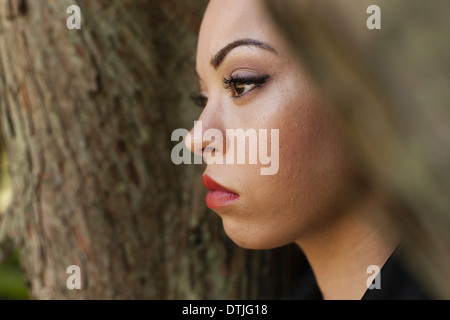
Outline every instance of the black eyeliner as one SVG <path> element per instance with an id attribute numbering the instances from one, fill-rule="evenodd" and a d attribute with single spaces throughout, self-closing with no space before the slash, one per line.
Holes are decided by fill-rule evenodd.
<path id="1" fill-rule="evenodd" d="M 270 77 L 270 76 L 266 74 L 267 75 L 257 76 L 247 76 L 249 75 L 241 76 L 232 76 L 228 79 L 224 77 L 223 78 L 222 82 L 225 89 L 231 91 L 233 86 L 237 84 L 252 85 L 260 86 L 264 84 Z M 233 98 L 239 97 L 242 95 L 238 95 Z"/>

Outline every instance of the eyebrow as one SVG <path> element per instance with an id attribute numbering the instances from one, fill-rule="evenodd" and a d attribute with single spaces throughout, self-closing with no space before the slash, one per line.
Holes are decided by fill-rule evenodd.
<path id="1" fill-rule="evenodd" d="M 276 50 L 266 43 L 257 40 L 251 39 L 241 39 L 230 43 L 223 48 L 214 55 L 210 62 L 213 67 L 217 69 L 226 57 L 230 51 L 238 47 L 243 46 L 248 46 L 257 47 L 268 51 L 273 53 L 277 53 Z"/>

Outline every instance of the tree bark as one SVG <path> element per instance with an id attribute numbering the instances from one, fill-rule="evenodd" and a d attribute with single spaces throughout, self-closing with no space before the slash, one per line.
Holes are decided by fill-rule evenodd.
<path id="1" fill-rule="evenodd" d="M 189 102 L 190 93 L 197 89 L 194 67 L 196 36 L 206 1 L 145 1 L 141 0 L 51 1 L 0 1 L 0 116 L 1 134 L 8 157 L 14 195 L 10 209 L 1 216 L 0 240 L 13 242 L 20 250 L 31 297 L 41 299 L 175 299 L 274 298 L 282 296 L 289 287 L 296 264 L 292 257 L 299 254 L 294 248 L 255 252 L 239 249 L 225 237 L 219 219 L 205 208 L 200 166 L 175 166 L 169 157 L 172 148 L 171 133 L 177 128 L 190 128 L 199 113 Z M 70 30 L 66 27 L 67 7 L 73 4 L 80 5 L 82 13 L 82 30 Z M 69 290 L 66 285 L 68 265 L 78 265 L 81 270 L 82 290 Z"/>

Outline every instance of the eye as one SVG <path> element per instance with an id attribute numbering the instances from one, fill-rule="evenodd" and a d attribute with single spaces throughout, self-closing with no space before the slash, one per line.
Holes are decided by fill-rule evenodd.
<path id="1" fill-rule="evenodd" d="M 262 85 L 268 80 L 269 76 L 267 74 L 262 76 L 247 76 L 241 77 L 237 76 L 233 77 L 233 76 L 229 79 L 223 77 L 223 82 L 224 88 L 230 91 L 232 95 L 232 97 L 236 98 L 244 95 L 258 87 Z"/>
<path id="2" fill-rule="evenodd" d="M 191 99 L 194 104 L 201 108 L 205 108 L 208 101 L 208 98 L 200 94 L 195 94 L 191 96 Z"/>
<path id="3" fill-rule="evenodd" d="M 256 87 L 256 84 L 247 84 L 239 82 L 236 82 L 234 85 L 234 90 L 236 93 L 236 95 L 241 95 L 246 93 L 250 91 Z"/>

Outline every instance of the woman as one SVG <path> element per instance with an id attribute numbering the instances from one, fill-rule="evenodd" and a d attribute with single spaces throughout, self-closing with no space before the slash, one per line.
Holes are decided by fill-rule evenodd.
<path id="1" fill-rule="evenodd" d="M 297 64 L 287 44 L 283 40 L 260 0 L 212 0 L 205 14 L 199 37 L 197 60 L 197 70 L 202 94 L 196 99 L 204 108 L 197 124 L 201 124 L 201 130 L 218 129 L 225 137 L 227 129 L 279 130 L 279 169 L 275 175 L 261 175 L 261 164 L 239 164 L 223 161 L 224 164 L 209 164 L 202 178 L 208 190 L 207 205 L 221 217 L 226 234 L 239 246 L 254 249 L 267 249 L 281 246 L 294 242 L 303 250 L 313 270 L 322 299 L 356 299 L 376 297 L 375 291 L 368 290 L 369 267 L 374 266 L 375 272 L 380 269 L 382 282 L 384 273 L 401 272 L 399 266 L 390 259 L 400 242 L 400 238 L 378 218 L 389 206 L 377 190 L 371 186 L 345 142 L 323 100 L 301 66 Z M 194 134 L 195 127 L 186 140 L 192 152 L 202 155 L 207 151 L 215 157 L 226 157 L 242 151 L 229 147 L 225 140 L 204 141 L 202 135 Z M 407 277 L 399 285 L 412 287 L 413 297 L 422 298 L 422 291 Z M 410 297 L 394 294 L 391 298 Z M 391 267 L 386 271 L 385 265 L 388 260 Z M 251 147 L 244 151 L 249 155 Z M 386 284 L 389 288 L 397 286 Z"/>

